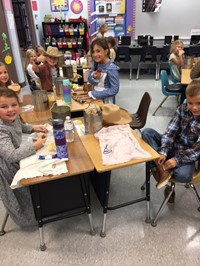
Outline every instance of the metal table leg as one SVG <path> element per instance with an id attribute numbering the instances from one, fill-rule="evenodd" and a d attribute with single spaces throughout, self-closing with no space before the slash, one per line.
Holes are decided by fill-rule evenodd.
<path id="1" fill-rule="evenodd" d="M 107 215 L 108 203 L 109 197 L 110 183 L 111 171 L 107 171 L 109 172 L 105 172 L 106 182 L 105 192 L 104 197 L 105 201 L 104 199 L 103 210 L 103 216 L 102 227 L 100 235 L 101 237 L 105 237 L 106 235 L 105 231 L 106 225 L 106 219 Z"/>
<path id="2" fill-rule="evenodd" d="M 148 223 L 152 222 L 151 221 L 150 212 L 150 163 L 148 162 L 146 162 L 146 218 L 145 222 Z"/>
<path id="3" fill-rule="evenodd" d="M 80 177 L 81 185 L 84 197 L 86 208 L 88 215 L 90 227 L 90 233 L 91 235 L 95 235 L 96 234 L 93 224 L 92 216 L 91 212 L 91 208 L 90 203 L 88 199 L 88 195 L 86 187 L 85 178 L 87 178 L 83 175 L 80 175 Z"/>
<path id="4" fill-rule="evenodd" d="M 6 233 L 5 230 L 4 231 L 9 215 L 6 211 L 6 213 L 3 221 L 0 232 L 0 236 L 2 236 Z"/>

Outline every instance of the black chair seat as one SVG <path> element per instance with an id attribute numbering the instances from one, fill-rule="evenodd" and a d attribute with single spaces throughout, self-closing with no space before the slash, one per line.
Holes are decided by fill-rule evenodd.
<path id="1" fill-rule="evenodd" d="M 166 87 L 166 91 L 171 92 L 181 92 L 182 90 L 182 85 L 180 84 L 171 84 Z"/>

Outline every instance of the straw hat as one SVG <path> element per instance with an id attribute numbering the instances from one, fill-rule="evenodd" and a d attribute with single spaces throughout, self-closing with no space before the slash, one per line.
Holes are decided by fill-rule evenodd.
<path id="1" fill-rule="evenodd" d="M 105 104 L 102 108 L 102 115 L 103 123 L 110 125 L 121 125 L 130 123 L 132 120 L 131 116 L 130 115 L 125 109 L 121 108 L 118 106 L 114 104 Z"/>
<path id="2" fill-rule="evenodd" d="M 43 55 L 46 56 L 57 58 L 61 56 L 61 55 L 63 55 L 58 52 L 58 48 L 56 47 L 48 46 L 47 50 L 43 52 Z"/>

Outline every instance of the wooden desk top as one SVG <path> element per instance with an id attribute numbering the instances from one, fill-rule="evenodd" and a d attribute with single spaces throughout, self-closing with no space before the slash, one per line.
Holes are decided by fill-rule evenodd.
<path id="1" fill-rule="evenodd" d="M 33 178 L 26 179 L 22 179 L 20 182 L 23 186 L 27 186 L 59 179 L 68 177 L 93 171 L 94 170 L 94 166 L 83 145 L 77 133 L 75 133 L 75 139 L 73 143 L 69 143 L 68 145 L 69 161 L 66 162 L 67 166 L 68 172 L 60 175 L 53 176 L 53 175 L 37 177 Z"/>
<path id="2" fill-rule="evenodd" d="M 190 84 L 192 80 L 191 81 L 190 75 L 191 69 L 181 69 L 181 84 L 186 85 Z"/>
<path id="3" fill-rule="evenodd" d="M 142 148 L 146 150 L 153 157 L 140 159 L 135 159 L 125 163 L 112 165 L 102 165 L 102 157 L 99 142 L 94 136 L 95 135 L 88 134 L 90 135 L 81 136 L 80 138 L 93 163 L 95 167 L 95 169 L 99 172 L 103 172 L 108 171 L 119 168 L 132 165 L 154 160 L 154 159 L 159 158 L 159 154 L 145 142 L 137 135 L 135 131 L 132 131 L 134 136 L 138 141 Z"/>
<path id="4" fill-rule="evenodd" d="M 33 124 L 37 124 L 41 123 L 43 124 L 47 122 L 49 118 L 51 118 L 52 117 L 51 112 L 50 110 L 44 111 L 40 111 L 30 110 L 32 111 L 21 112 L 21 116 L 23 120 L 27 123 Z M 82 103 L 84 104 L 74 101 L 76 100 L 71 99 L 70 111 L 73 112 L 77 112 L 82 111 L 88 107 L 88 103 Z M 28 95 L 24 95 L 23 98 L 23 102 L 22 106 L 31 105 L 33 105 L 33 101 L 32 94 Z M 101 100 L 99 101 L 95 101 L 95 103 L 99 106 L 103 106 L 103 102 Z"/>

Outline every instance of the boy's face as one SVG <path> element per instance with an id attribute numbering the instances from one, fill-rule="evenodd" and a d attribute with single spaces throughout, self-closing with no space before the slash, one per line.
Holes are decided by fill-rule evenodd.
<path id="1" fill-rule="evenodd" d="M 200 94 L 197 94 L 199 95 L 192 97 L 188 97 L 190 96 L 186 95 L 187 101 L 187 105 L 189 110 L 192 112 L 193 116 L 200 116 Z"/>
<path id="2" fill-rule="evenodd" d="M 58 58 L 49 56 L 45 56 L 46 60 L 46 61 L 50 67 L 51 67 L 55 66 L 58 62 Z"/>
<path id="3" fill-rule="evenodd" d="M 19 104 L 16 98 L 14 97 L 9 97 L 1 96 L 0 99 L 0 118 L 4 121 L 9 123 L 14 121 L 19 114 L 20 110 Z"/>

